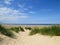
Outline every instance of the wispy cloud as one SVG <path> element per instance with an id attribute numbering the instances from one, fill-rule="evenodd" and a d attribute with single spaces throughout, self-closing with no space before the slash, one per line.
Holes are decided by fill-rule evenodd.
<path id="1" fill-rule="evenodd" d="M 25 10 L 29 10 L 33 8 L 31 5 L 29 6 L 24 3 L 22 4 L 18 4 L 18 8 L 19 7 Z"/>
<path id="2" fill-rule="evenodd" d="M 0 21 L 6 20 L 11 21 L 15 21 L 13 20 L 17 21 L 16 20 L 28 18 L 27 14 L 23 13 L 18 10 L 11 9 L 6 7 L 0 7 Z"/>
<path id="3" fill-rule="evenodd" d="M 14 7 L 10 7 L 12 4 L 13 3 L 15 2 L 11 2 L 15 0 L 13 0 L 6 0 L 2 1 L 2 3 L 0 5 L 0 22 L 7 23 L 22 23 L 20 22 L 25 23 L 25 21 L 29 20 L 30 18 L 30 16 L 28 15 L 33 14 L 35 13 L 31 10 L 29 9 L 32 9 L 32 6 L 29 6 L 23 3 L 24 4 L 20 4 L 16 3 L 16 6 L 14 9 Z M 15 4 L 13 4 L 14 6 Z M 6 6 L 5 7 L 5 5 L 6 5 Z M 8 7 L 7 8 L 7 6 L 8 6 Z M 19 7 L 21 8 L 18 8 Z M 21 12 L 21 10 L 22 10 L 22 11 Z"/>
<path id="4" fill-rule="evenodd" d="M 27 6 L 24 5 L 26 4 L 18 4 L 18 7 L 22 8 L 24 10 L 29 10 Z"/>
<path id="5" fill-rule="evenodd" d="M 18 4 L 18 8 L 19 6 L 23 11 L 27 10 L 27 13 L 34 14 L 35 12 L 31 10 L 32 8 L 32 6 L 27 6 L 24 4 Z"/>
<path id="6" fill-rule="evenodd" d="M 7 4 L 12 4 L 10 3 L 14 0 L 4 0 L 4 3 Z"/>

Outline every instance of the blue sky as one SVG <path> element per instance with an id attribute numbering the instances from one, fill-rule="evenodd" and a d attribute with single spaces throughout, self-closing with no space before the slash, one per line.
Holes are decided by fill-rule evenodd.
<path id="1" fill-rule="evenodd" d="M 0 23 L 4 23 L 13 24 L 60 24 L 60 0 L 0 0 Z"/>

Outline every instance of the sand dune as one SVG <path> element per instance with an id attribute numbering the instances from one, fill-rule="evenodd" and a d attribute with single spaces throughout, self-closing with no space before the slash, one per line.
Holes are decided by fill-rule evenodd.
<path id="1" fill-rule="evenodd" d="M 32 36 L 27 35 L 29 34 L 29 30 L 24 31 L 26 32 L 20 32 L 19 34 L 15 34 L 17 35 L 16 39 L 12 39 L 4 36 L 0 36 L 4 38 L 3 39 L 1 43 L 0 41 L 0 45 L 60 45 L 60 36 L 56 37 L 58 36 L 51 37 L 49 36 L 45 36 L 37 34 Z"/>

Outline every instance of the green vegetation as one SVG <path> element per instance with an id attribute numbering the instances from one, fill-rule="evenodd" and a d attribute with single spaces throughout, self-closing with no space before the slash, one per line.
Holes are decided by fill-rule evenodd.
<path id="1" fill-rule="evenodd" d="M 21 26 L 19 27 L 22 32 L 24 32 L 23 26 L 22 28 Z"/>
<path id="2" fill-rule="evenodd" d="M 42 29 L 36 28 L 32 29 L 30 33 L 30 35 L 33 35 L 38 33 L 44 35 L 55 36 L 60 36 L 60 26 L 53 25 L 55 26 L 46 27 L 40 28 Z"/>
<path id="3" fill-rule="evenodd" d="M 29 35 L 33 35 L 36 34 L 41 30 L 37 27 L 36 27 L 32 29 Z"/>
<path id="4" fill-rule="evenodd" d="M 0 26 L 0 34 L 2 34 L 9 37 L 14 38 L 15 36 L 12 31 L 5 28 L 1 25 Z"/>
<path id="5" fill-rule="evenodd" d="M 25 27 L 25 29 L 28 29 L 32 31 L 28 34 L 30 35 L 33 35 L 38 33 L 39 34 L 52 36 L 60 36 L 60 26 L 55 25 L 53 26 L 45 27 L 41 28 L 37 27 L 33 28 L 29 27 Z M 24 33 L 24 31 L 23 27 L 19 26 L 21 27 L 13 27 L 9 29 L 7 29 L 1 25 L 0 26 L 0 34 L 2 34 L 9 37 L 14 38 L 15 36 L 13 32 L 11 31 L 16 31 L 14 32 L 19 33 L 21 31 L 23 31 Z"/>
<path id="6" fill-rule="evenodd" d="M 19 27 L 13 27 L 8 29 L 4 27 L 1 25 L 0 26 L 0 34 L 2 34 L 9 37 L 14 38 L 15 38 L 15 36 L 13 32 L 12 31 L 16 32 L 17 33 L 21 32 L 19 31 L 24 31 L 24 30 L 21 26 Z"/>
<path id="7" fill-rule="evenodd" d="M 26 31 L 27 29 L 31 30 L 33 28 L 29 27 L 25 27 Z"/>
<path id="8" fill-rule="evenodd" d="M 21 32 L 19 31 L 24 31 L 24 30 L 21 26 L 19 27 L 14 27 L 10 28 L 10 30 L 15 31 L 17 33 Z"/>
<path id="9" fill-rule="evenodd" d="M 10 30 L 15 31 L 17 33 L 20 31 L 18 27 L 13 27 L 11 28 L 10 29 Z"/>

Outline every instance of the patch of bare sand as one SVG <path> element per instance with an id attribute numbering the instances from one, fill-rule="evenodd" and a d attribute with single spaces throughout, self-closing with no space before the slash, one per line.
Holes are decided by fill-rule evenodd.
<path id="1" fill-rule="evenodd" d="M 57 37 L 57 36 L 52 37 L 48 36 L 40 35 L 38 34 L 31 36 L 28 35 L 30 31 L 28 30 L 24 31 L 26 32 L 19 32 L 21 33 L 17 34 L 16 33 L 17 37 L 16 39 L 12 39 L 4 36 L 3 35 L 4 39 L 2 42 L 1 44 L 0 42 L 0 45 L 60 45 L 60 36 Z"/>

